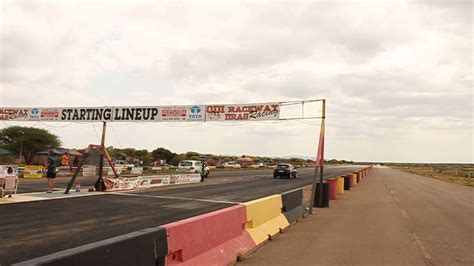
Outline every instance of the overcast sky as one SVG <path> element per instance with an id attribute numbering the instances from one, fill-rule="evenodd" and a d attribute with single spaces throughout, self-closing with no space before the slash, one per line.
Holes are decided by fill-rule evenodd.
<path id="1" fill-rule="evenodd" d="M 263 102 L 327 98 L 326 158 L 362 161 L 431 162 L 473 162 L 473 7 L 471 1 L 459 1 L 246 1 L 185 1 L 162 3 L 146 1 L 1 1 L 1 55 L 0 106 L 77 106 L 158 105 Z M 320 120 L 273 122 L 188 124 L 152 123 L 110 123 L 106 144 L 121 148 L 130 147 L 152 149 L 161 146 L 177 152 L 193 151 L 239 155 L 315 155 Z M 42 123 L 34 126 L 47 129 L 61 137 L 64 146 L 82 148 L 91 143 L 98 143 L 99 124 Z M 31 126 L 35 123 L 9 123 L 0 123 L 0 128 L 15 125 Z"/>

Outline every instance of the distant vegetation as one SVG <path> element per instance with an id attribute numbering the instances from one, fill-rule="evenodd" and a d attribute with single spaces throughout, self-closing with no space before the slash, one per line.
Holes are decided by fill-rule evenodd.
<path id="1" fill-rule="evenodd" d="M 51 148 L 61 148 L 61 141 L 59 137 L 45 130 L 31 127 L 25 127 L 13 126 L 0 130 L 0 147 L 8 150 L 13 154 L 9 155 L 0 156 L 0 163 L 8 163 L 23 164 L 38 163 L 41 158 L 35 153 L 41 151 Z M 220 155 L 201 153 L 194 151 L 189 151 L 185 153 L 177 153 L 162 147 L 159 147 L 151 151 L 146 149 L 124 148 L 117 148 L 111 146 L 107 148 L 111 157 L 116 160 L 124 160 L 131 162 L 135 159 L 140 160 L 144 165 L 148 165 L 158 160 L 164 160 L 171 165 L 176 165 L 182 160 L 197 160 L 206 161 L 209 166 L 217 166 L 225 162 L 238 160 L 237 159 L 242 156 Z M 257 156 L 249 155 L 248 157 L 256 164 L 262 163 L 268 165 L 274 165 L 278 163 L 290 163 L 296 165 L 312 165 L 315 161 L 301 158 L 286 158 Z M 91 164 L 97 164 L 99 153 L 94 150 L 91 154 L 86 163 Z M 352 161 L 330 159 L 325 162 L 329 164 L 352 164 Z M 77 149 L 78 152 L 84 153 L 85 149 Z M 19 163 L 20 151 L 22 154 L 21 162 Z"/>

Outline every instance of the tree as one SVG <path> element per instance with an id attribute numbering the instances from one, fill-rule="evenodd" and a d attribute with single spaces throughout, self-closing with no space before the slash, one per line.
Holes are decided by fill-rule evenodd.
<path id="1" fill-rule="evenodd" d="M 0 147 L 7 149 L 18 154 L 22 154 L 25 160 L 26 165 L 27 164 L 31 163 L 34 158 L 36 152 L 44 150 L 51 148 L 58 148 L 62 145 L 59 137 L 51 133 L 44 129 L 30 127 L 12 126 L 7 128 L 0 130 Z"/>
<path id="2" fill-rule="evenodd" d="M 136 155 L 141 162 L 142 160 L 144 165 L 148 165 L 152 160 L 152 156 L 151 155 L 148 151 L 149 150 L 144 149 L 142 150 L 138 150 L 136 151 Z"/>
<path id="3" fill-rule="evenodd" d="M 172 152 L 169 150 L 165 148 L 159 147 L 151 152 L 153 159 L 155 160 L 159 159 L 163 160 L 166 160 L 169 164 L 177 154 Z"/>
<path id="4" fill-rule="evenodd" d="M 199 160 L 200 154 L 198 152 L 188 151 L 187 153 L 186 151 L 185 158 L 185 159 L 194 160 Z"/>
<path id="5" fill-rule="evenodd" d="M 183 158 L 179 155 L 175 155 L 173 159 L 169 161 L 169 164 L 174 165 L 178 165 L 179 163 L 182 159 Z"/>

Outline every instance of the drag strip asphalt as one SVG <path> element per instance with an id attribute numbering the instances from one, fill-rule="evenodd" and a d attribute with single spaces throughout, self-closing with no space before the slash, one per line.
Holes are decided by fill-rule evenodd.
<path id="1" fill-rule="evenodd" d="M 123 193 L 114 193 L 86 197 L 10 204 L 0 205 L 0 232 L 2 232 L 2 241 L 0 241 L 0 265 L 6 265 L 27 260 L 71 248 L 120 235 L 147 228 L 157 226 L 231 206 L 235 204 L 304 186 L 311 184 L 314 169 L 299 169 L 300 173 L 298 179 L 273 179 L 271 170 L 224 172 L 215 173 L 203 183 L 190 185 L 155 188 L 139 191 Z M 335 176 L 350 172 L 363 167 L 353 166 L 349 167 L 325 167 L 325 177 Z"/>

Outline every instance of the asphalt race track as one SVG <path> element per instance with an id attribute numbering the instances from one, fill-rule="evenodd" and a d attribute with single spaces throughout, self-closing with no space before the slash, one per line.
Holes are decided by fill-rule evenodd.
<path id="1" fill-rule="evenodd" d="M 256 170 L 225 172 L 216 172 L 203 183 L 187 185 L 155 188 L 133 192 L 117 193 L 84 197 L 0 205 L 0 230 L 1 234 L 0 249 L 0 265 L 7 265 L 97 241 L 143 229 L 153 227 L 227 207 L 234 204 L 290 190 L 311 184 L 315 169 L 299 169 L 299 175 L 297 179 L 273 179 L 271 170 Z M 329 167 L 325 168 L 325 178 L 339 175 L 363 168 L 362 167 Z M 26 191 L 42 191 L 42 183 L 35 183 L 39 188 L 35 188 L 33 182 L 23 183 Z M 65 179 L 55 186 L 61 185 L 69 180 Z M 95 180 L 91 178 L 92 184 Z"/>

